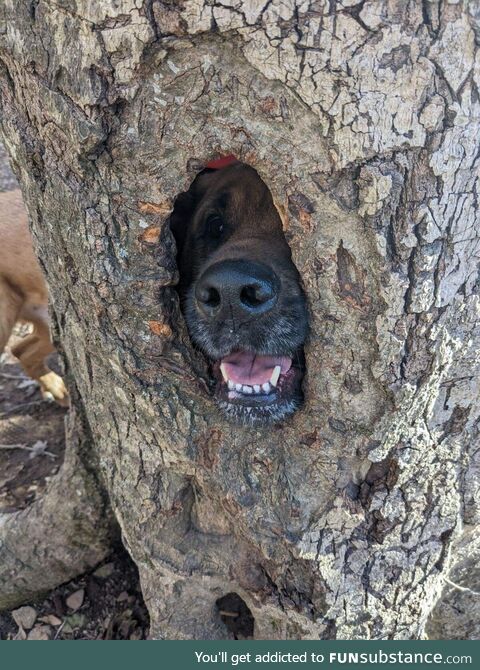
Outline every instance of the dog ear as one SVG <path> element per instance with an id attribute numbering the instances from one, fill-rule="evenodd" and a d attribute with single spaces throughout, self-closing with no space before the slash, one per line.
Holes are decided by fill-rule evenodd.
<path id="1" fill-rule="evenodd" d="M 182 253 L 186 240 L 189 227 L 196 208 L 206 191 L 214 175 L 218 174 L 218 170 L 207 168 L 200 173 L 196 177 L 187 191 L 179 194 L 175 201 L 173 210 L 170 216 L 170 228 L 176 241 L 178 254 Z"/>

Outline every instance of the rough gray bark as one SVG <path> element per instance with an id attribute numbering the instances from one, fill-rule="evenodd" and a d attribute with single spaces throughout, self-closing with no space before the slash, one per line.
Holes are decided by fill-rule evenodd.
<path id="1" fill-rule="evenodd" d="M 87 441 L 82 437 L 83 431 L 73 410 L 67 420 L 67 446 L 64 462 L 47 495 L 35 502 L 30 508 L 14 513 L 0 515 L 0 609 L 12 608 L 21 602 L 33 599 L 95 566 L 111 551 L 112 541 L 115 537 L 114 525 L 105 492 L 99 483 Z"/>
<path id="2" fill-rule="evenodd" d="M 478 538 L 479 506 L 478 391 L 479 307 L 477 206 L 480 66 L 478 2 L 275 0 L 269 2 L 120 0 L 116 1 L 5 0 L 0 8 L 0 36 L 2 128 L 23 189 L 39 251 L 53 294 L 56 326 L 95 446 L 100 472 L 127 547 L 138 566 L 155 638 L 217 638 L 230 636 L 216 611 L 215 600 L 230 592 L 239 594 L 255 617 L 255 638 L 415 638 L 423 635 L 427 618 L 440 595 L 453 560 L 452 549 L 466 530 Z M 256 168 L 286 211 L 285 230 L 307 290 L 312 316 L 312 335 L 307 350 L 306 407 L 279 429 L 233 428 L 220 418 L 203 385 L 204 366 L 189 346 L 174 289 L 177 278 L 173 242 L 166 222 L 176 195 L 187 187 L 199 168 L 218 153 L 233 153 Z"/>
<path id="3" fill-rule="evenodd" d="M 427 636 L 431 639 L 465 639 L 480 640 L 480 619 L 479 615 L 480 603 L 480 563 L 478 559 L 480 555 L 480 538 L 477 527 L 471 526 L 464 532 L 455 548 L 454 563 L 441 599 L 437 604 L 429 618 L 426 629 Z"/>

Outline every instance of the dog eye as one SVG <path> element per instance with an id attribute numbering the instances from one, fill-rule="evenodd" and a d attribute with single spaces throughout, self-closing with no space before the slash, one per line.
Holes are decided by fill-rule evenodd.
<path id="1" fill-rule="evenodd" d="M 216 214 L 211 214 L 207 219 L 205 225 L 204 234 L 212 239 L 219 239 L 224 231 L 224 224 L 223 220 L 220 216 Z"/>

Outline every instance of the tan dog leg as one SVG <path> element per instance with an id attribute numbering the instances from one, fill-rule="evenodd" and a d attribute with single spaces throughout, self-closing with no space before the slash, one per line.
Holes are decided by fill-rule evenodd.
<path id="1" fill-rule="evenodd" d="M 17 345 L 12 350 L 12 354 L 18 358 L 23 368 L 28 376 L 38 381 L 41 387 L 42 397 L 50 399 L 55 399 L 61 406 L 69 406 L 69 395 L 62 378 L 54 372 L 49 369 L 45 362 L 47 357 L 55 351 L 50 339 L 48 326 L 43 323 L 37 321 L 34 325 L 34 332 L 30 335 L 26 337 Z"/>
<path id="2" fill-rule="evenodd" d="M 11 288 L 5 284 L 4 280 L 0 277 L 0 354 L 3 352 L 8 341 L 19 314 L 21 306 L 21 298 L 12 292 Z"/>
<path id="3" fill-rule="evenodd" d="M 6 345 L 16 321 L 32 322 L 35 331 L 14 347 L 12 353 L 19 359 L 26 374 L 40 383 L 43 397 L 53 398 L 61 405 L 68 405 L 68 393 L 62 379 L 46 366 L 46 359 L 54 350 L 49 335 L 48 293 L 44 278 L 34 253 L 26 215 L 20 191 L 16 190 L 0 194 L 0 354 Z"/>

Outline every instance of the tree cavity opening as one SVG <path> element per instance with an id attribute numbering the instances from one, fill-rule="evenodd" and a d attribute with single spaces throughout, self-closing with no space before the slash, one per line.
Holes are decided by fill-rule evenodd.
<path id="1" fill-rule="evenodd" d="M 255 620 L 250 610 L 245 602 L 237 593 L 231 592 L 216 600 L 216 605 L 220 617 L 230 633 L 237 639 L 253 639 Z"/>
<path id="2" fill-rule="evenodd" d="M 195 178 L 188 190 L 178 195 L 170 219 L 170 227 L 176 241 L 179 278 L 177 289 L 191 342 L 204 356 L 208 367 L 211 392 L 223 414 L 235 424 L 260 426 L 280 422 L 297 410 L 303 403 L 302 383 L 305 369 L 304 345 L 307 337 L 309 319 L 306 296 L 285 235 L 281 214 L 268 187 L 254 168 L 232 157 L 211 162 Z"/>

